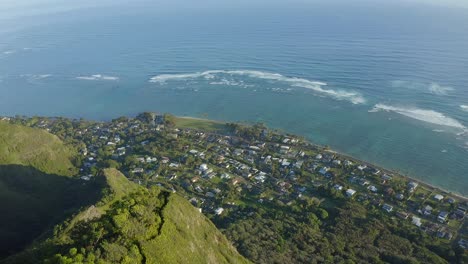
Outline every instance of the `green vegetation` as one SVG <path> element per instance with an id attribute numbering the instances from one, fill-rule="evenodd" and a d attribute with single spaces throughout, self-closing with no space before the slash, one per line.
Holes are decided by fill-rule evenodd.
<path id="1" fill-rule="evenodd" d="M 13 164 L 18 165 L 31 166 L 44 173 L 55 174 L 65 176 L 71 176 L 77 173 L 77 169 L 72 165 L 73 155 L 73 150 L 63 144 L 61 140 L 56 136 L 49 133 L 43 130 L 30 128 L 23 126 L 9 124 L 0 120 L 0 165 L 9 165 Z"/>
<path id="2" fill-rule="evenodd" d="M 468 263 L 468 255 L 463 245 L 468 238 L 466 224 L 467 200 L 421 184 L 415 187 L 411 180 L 398 174 L 309 143 L 302 138 L 269 130 L 263 125 L 220 124 L 216 122 L 143 112 L 135 118 L 124 117 L 101 123 L 55 118 L 15 118 L 9 122 L 47 129 L 80 153 L 73 163 L 80 167 L 80 178 L 57 177 L 83 189 L 82 196 L 70 196 L 84 204 L 80 212 L 55 228 L 53 236 L 36 242 L 24 253 L 8 259 L 5 263 L 36 263 L 40 259 L 51 263 L 172 263 L 241 262 L 245 261 L 209 221 L 186 201 L 201 209 L 232 242 L 243 256 L 256 263 Z M 20 185 L 17 180 L 11 180 L 1 193 L 20 201 L 22 197 L 28 197 L 30 189 L 24 188 L 14 195 Z M 41 204 L 28 201 L 17 205 L 25 209 L 24 220 Z M 31 189 L 40 197 L 48 195 L 46 188 L 28 179 L 35 187 Z M 69 190 L 57 184 L 55 197 L 68 197 Z M 85 194 L 94 186 L 100 196 Z M 443 194 L 443 199 L 436 200 L 434 194 Z M 44 176 L 34 180 L 46 179 L 45 183 L 53 181 Z M 96 202 L 86 204 L 87 198 Z M 71 214 L 78 210 L 67 209 Z"/>
<path id="3" fill-rule="evenodd" d="M 194 129 L 201 130 L 209 132 L 219 132 L 226 131 L 227 127 L 225 123 L 210 120 L 202 119 L 187 117 L 172 117 L 174 123 L 176 127 L 184 129 L 186 128 L 190 129 Z"/>
<path id="4" fill-rule="evenodd" d="M 251 206 L 243 209 L 244 217 L 235 220 L 226 218 L 215 221 L 235 244 L 240 252 L 255 263 L 448 263 L 443 258 L 431 251 L 437 248 L 439 253 L 445 254 L 445 258 L 455 257 L 455 252 L 451 251 L 450 246 L 435 241 L 429 236 L 419 232 L 407 224 L 398 223 L 398 221 L 385 218 L 379 211 L 369 210 L 355 202 L 342 201 L 339 208 L 330 210 L 330 220 L 327 212 L 317 204 L 304 201 L 292 209 L 279 203 L 267 210 L 259 206 Z M 458 254 L 464 254 L 462 249 Z M 452 264 L 457 262 L 454 258 Z"/>
<path id="5" fill-rule="evenodd" d="M 99 202 L 97 207 L 92 206 L 78 215 L 70 221 L 56 227 L 54 237 L 7 261 L 7 263 L 38 263 L 37 260 L 42 259 L 46 263 L 222 263 L 248 263 L 244 258 L 240 256 L 213 224 L 181 197 L 175 194 L 156 188 L 146 189 L 130 182 L 116 170 L 105 170 L 101 176 L 95 177 L 99 180 L 105 179 L 109 185 L 105 188 L 107 195 Z M 90 216 L 91 211 L 95 212 Z"/>
<path id="6" fill-rule="evenodd" d="M 11 125 L 0 121 L 0 216 L 0 245 L 0 259 L 22 249 L 33 240 L 67 217 L 80 207 L 94 201 L 99 194 L 94 185 L 88 185 L 78 184 L 78 181 L 69 177 L 77 170 L 71 163 L 72 151 L 61 142 L 57 137 L 42 130 L 15 125 Z"/>

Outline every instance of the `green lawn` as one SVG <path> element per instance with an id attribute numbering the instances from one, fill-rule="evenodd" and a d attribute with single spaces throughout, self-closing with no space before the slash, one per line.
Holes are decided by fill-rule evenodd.
<path id="1" fill-rule="evenodd" d="M 226 124 L 221 122 L 203 119 L 194 118 L 188 117 L 175 117 L 174 120 L 177 128 L 187 128 L 207 131 L 212 132 L 218 132 L 225 131 L 227 128 Z"/>

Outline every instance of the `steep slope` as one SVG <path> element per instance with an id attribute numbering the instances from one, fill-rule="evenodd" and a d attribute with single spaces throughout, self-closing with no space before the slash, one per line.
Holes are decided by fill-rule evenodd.
<path id="1" fill-rule="evenodd" d="M 97 189 L 90 185 L 83 186 L 81 182 L 66 176 L 70 176 L 76 171 L 70 160 L 74 153 L 56 137 L 44 131 L 16 125 L 0 122 L 0 216 L 0 259 L 1 259 L 22 249 L 47 230 L 67 217 L 76 209 L 91 202 L 95 202 L 98 197 Z"/>
<path id="2" fill-rule="evenodd" d="M 18 165 L 31 166 L 44 173 L 70 176 L 77 172 L 77 169 L 72 165 L 71 160 L 74 154 L 72 150 L 64 145 L 62 141 L 57 137 L 43 130 L 17 125 L 9 124 L 0 120 L 0 165 Z"/>
<path id="3" fill-rule="evenodd" d="M 88 208 L 69 221 L 56 228 L 55 236 L 33 247 L 27 251 L 13 258 L 8 259 L 5 263 L 40 263 L 41 259 L 45 263 L 73 263 L 77 262 L 92 263 L 243 263 L 247 262 L 207 218 L 200 213 L 184 199 L 176 194 L 156 188 L 147 189 L 130 182 L 119 172 L 114 169 L 106 169 L 99 178 L 107 183 L 106 196 L 97 204 Z"/>

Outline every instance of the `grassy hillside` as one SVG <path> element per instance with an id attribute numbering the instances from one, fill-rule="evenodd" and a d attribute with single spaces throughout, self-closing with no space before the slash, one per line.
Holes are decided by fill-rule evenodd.
<path id="1" fill-rule="evenodd" d="M 22 249 L 29 244 L 36 238 L 70 215 L 77 209 L 82 206 L 96 201 L 99 194 L 96 188 L 90 185 L 83 186 L 82 182 L 65 176 L 72 176 L 76 171 L 70 160 L 74 153 L 56 137 L 44 131 L 16 125 L 12 125 L 0 121 L 0 252 L 0 259 L 5 257 Z"/>
<path id="2" fill-rule="evenodd" d="M 18 125 L 12 125 L 0 120 L 0 165 L 12 165 L 10 164 L 31 166 L 40 171 L 50 174 L 55 174 L 63 176 L 70 176 L 76 173 L 77 169 L 72 165 L 71 160 L 74 154 L 72 150 L 63 144 L 59 138 L 43 130 L 36 129 Z"/>
<path id="3" fill-rule="evenodd" d="M 106 195 L 96 206 L 91 206 L 72 219 L 57 227 L 53 237 L 31 248 L 27 251 L 13 258 L 8 259 L 5 263 L 70 263 L 210 263 L 243 263 L 247 262 L 217 229 L 213 224 L 184 199 L 175 194 L 155 188 L 147 189 L 130 182 L 119 172 L 113 169 L 107 169 L 99 178 L 107 182 Z"/>

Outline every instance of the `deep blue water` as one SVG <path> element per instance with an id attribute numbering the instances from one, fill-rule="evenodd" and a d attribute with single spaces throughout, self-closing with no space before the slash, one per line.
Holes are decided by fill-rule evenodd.
<path id="1" fill-rule="evenodd" d="M 162 10 L 156 4 L 147 6 L 119 6 L 75 10 L 66 12 L 0 20 L 0 115 L 35 115 L 81 117 L 100 120 L 106 120 L 122 115 L 132 115 L 142 111 L 170 112 L 178 115 L 203 116 L 217 120 L 263 122 L 272 127 L 303 135 L 317 143 L 330 146 L 337 150 L 393 169 L 449 190 L 468 196 L 468 10 L 460 10 L 409 5 L 360 5 L 307 4 L 194 9 L 186 8 Z"/>

